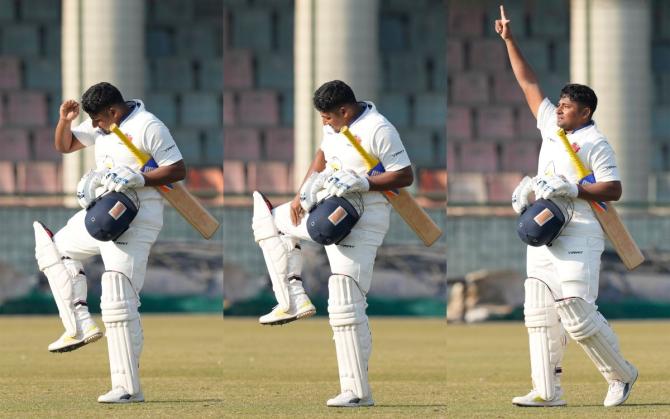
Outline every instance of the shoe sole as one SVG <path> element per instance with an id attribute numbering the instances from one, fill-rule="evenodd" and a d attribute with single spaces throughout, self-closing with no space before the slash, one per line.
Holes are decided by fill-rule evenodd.
<path id="1" fill-rule="evenodd" d="M 362 403 L 340 404 L 328 404 L 327 402 L 327 407 L 340 408 L 346 408 L 367 407 L 373 407 L 374 405 L 374 401 L 371 401 Z"/>
<path id="2" fill-rule="evenodd" d="M 316 313 L 316 309 L 312 309 L 298 314 L 296 316 L 271 322 L 261 323 L 259 324 L 266 326 L 278 326 L 293 322 L 297 320 L 308 318 L 312 316 Z"/>
<path id="3" fill-rule="evenodd" d="M 513 402 L 512 404 L 518 407 L 526 407 L 530 408 L 535 407 L 563 407 L 567 406 L 567 403 L 557 404 L 529 404 L 515 403 Z"/>
<path id="4" fill-rule="evenodd" d="M 98 340 L 102 338 L 103 334 L 101 331 L 90 336 L 75 344 L 60 348 L 51 350 L 48 352 L 55 353 L 64 353 L 73 351 L 86 345 L 90 343 L 96 342 Z"/>

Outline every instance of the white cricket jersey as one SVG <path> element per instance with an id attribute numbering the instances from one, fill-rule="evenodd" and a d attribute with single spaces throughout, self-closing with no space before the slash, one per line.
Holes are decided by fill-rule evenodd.
<path id="1" fill-rule="evenodd" d="M 135 99 L 127 103 L 133 108 L 130 113 L 120 124 L 120 129 L 124 132 L 137 148 L 152 156 L 159 166 L 170 165 L 182 160 L 182 156 L 176 144 L 167 127 L 155 116 L 146 110 L 142 101 Z M 102 130 L 93 127 L 91 119 L 87 118 L 84 122 L 71 130 L 74 136 L 85 146 L 95 145 L 96 170 L 101 170 L 123 165 L 139 171 L 141 167 L 135 157 L 114 133 L 105 134 Z M 161 200 L 161 196 L 154 187 L 144 187 L 136 189 L 140 203 L 150 199 Z"/>
<path id="2" fill-rule="evenodd" d="M 563 175 L 571 182 L 578 183 L 580 179 L 576 170 L 571 162 L 567 151 L 557 134 L 558 130 L 556 108 L 546 97 L 539 107 L 537 114 L 537 127 L 541 131 L 542 141 L 538 164 L 538 175 Z M 598 129 L 595 122 L 567 135 L 572 147 L 587 169 L 593 172 L 597 182 L 620 181 L 614 151 L 604 135 Z M 562 235 L 569 235 L 588 236 L 604 238 L 604 234 L 587 201 L 580 199 L 574 199 L 574 214 L 571 221 L 563 231 Z"/>
<path id="3" fill-rule="evenodd" d="M 387 171 L 396 171 L 412 165 L 397 130 L 384 116 L 379 113 L 372 102 L 364 102 L 366 107 L 362 114 L 349 126 L 349 130 L 360 142 L 363 148 L 379 160 Z M 323 138 L 320 148 L 324 153 L 327 165 L 339 170 L 350 169 L 360 175 L 365 175 L 368 171 L 364 160 L 346 138 L 332 129 L 329 125 L 324 125 L 323 130 Z M 386 211 L 390 211 L 390 206 L 386 200 L 380 192 L 375 191 L 363 194 L 366 207 L 373 204 L 384 204 Z"/>

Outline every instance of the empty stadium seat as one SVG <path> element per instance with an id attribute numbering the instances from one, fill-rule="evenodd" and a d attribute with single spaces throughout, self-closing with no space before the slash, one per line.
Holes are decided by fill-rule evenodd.
<path id="1" fill-rule="evenodd" d="M 532 3 L 530 19 L 533 35 L 542 36 L 560 37 L 565 38 L 568 36 L 570 20 L 568 15 L 569 9 L 563 0 L 544 0 Z M 546 23 L 551 21 L 551 25 Z"/>
<path id="2" fill-rule="evenodd" d="M 161 23 L 182 24 L 185 22 L 190 22 L 193 17 L 193 6 L 194 2 L 179 0 L 147 0 L 147 18 L 152 22 Z"/>
<path id="3" fill-rule="evenodd" d="M 195 164 L 201 164 L 203 159 L 204 149 L 202 134 L 198 129 L 192 128 L 186 128 L 181 127 L 170 130 L 173 137 L 178 146 L 181 153 L 187 166 Z"/>
<path id="4" fill-rule="evenodd" d="M 221 165 L 223 158 L 223 134 L 221 128 L 213 128 L 205 130 L 205 150 L 203 158 L 201 162 L 202 164 L 213 165 Z"/>
<path id="5" fill-rule="evenodd" d="M 223 78 L 224 88 L 249 88 L 253 86 L 254 75 L 251 50 L 226 50 L 223 55 Z"/>
<path id="6" fill-rule="evenodd" d="M 231 125 L 235 125 L 237 121 L 236 115 L 237 115 L 235 100 L 235 97 L 233 93 L 224 91 L 223 94 L 223 122 L 224 126 Z"/>
<path id="7" fill-rule="evenodd" d="M 14 92 L 7 94 L 7 123 L 16 125 L 38 127 L 48 124 L 47 111 L 47 99 L 45 94 L 41 92 L 20 91 L 22 92 Z"/>
<path id="8" fill-rule="evenodd" d="M 288 164 L 281 162 L 263 161 L 265 162 L 249 162 L 247 165 L 247 190 L 257 190 L 273 194 L 288 194 L 291 190 L 289 183 L 289 168 Z"/>
<path id="9" fill-rule="evenodd" d="M 456 71 L 457 72 L 463 70 L 464 62 L 464 53 L 463 44 L 460 40 L 456 39 L 447 39 L 447 68 L 448 72 Z"/>
<path id="10" fill-rule="evenodd" d="M 514 190 L 523 177 L 521 173 L 496 173 L 492 174 L 486 174 L 487 194 L 489 202 L 502 203 L 510 203 L 512 194 Z"/>
<path id="11" fill-rule="evenodd" d="M 400 132 L 402 140 L 411 161 L 414 165 L 422 167 L 444 167 L 444 153 L 440 154 L 436 142 L 433 130 L 421 128 L 409 129 Z"/>
<path id="12" fill-rule="evenodd" d="M 422 51 L 426 52 L 441 51 L 445 50 L 446 31 L 445 22 L 445 7 L 443 6 L 434 9 L 416 13 L 412 13 L 410 19 L 410 31 L 412 42 L 411 49 L 415 51 Z"/>
<path id="13" fill-rule="evenodd" d="M 17 192 L 26 193 L 58 193 L 62 191 L 62 187 L 61 183 L 59 166 L 56 162 L 33 161 L 27 162 L 23 161 L 16 164 L 17 172 Z"/>
<path id="14" fill-rule="evenodd" d="M 239 160 L 248 161 L 259 160 L 261 156 L 260 139 L 260 131 L 253 128 L 227 127 L 223 130 L 224 146 L 224 158 L 227 160 Z"/>
<path id="15" fill-rule="evenodd" d="M 517 126 L 518 138 L 521 140 L 525 139 L 539 141 L 541 140 L 541 136 L 540 132 L 537 128 L 537 121 L 531 112 L 527 105 L 518 107 L 516 112 L 517 116 Z"/>
<path id="16" fill-rule="evenodd" d="M 14 165 L 12 162 L 4 161 L 0 161 L 0 194 L 11 194 L 15 193 L 16 189 L 15 178 Z"/>
<path id="17" fill-rule="evenodd" d="M 38 55 L 40 51 L 39 32 L 38 25 L 25 23 L 18 24 L 13 22 L 12 24 L 3 25 L 2 30 L 2 52 L 4 55 L 24 57 L 34 57 Z"/>
<path id="18" fill-rule="evenodd" d="M 447 182 L 447 171 L 444 169 L 422 169 L 419 173 L 419 188 L 422 193 L 442 193 L 446 194 Z"/>
<path id="19" fill-rule="evenodd" d="M 293 126 L 294 122 L 294 100 L 293 91 L 287 92 L 282 92 L 279 97 L 280 103 L 280 124 L 284 126 Z"/>
<path id="20" fill-rule="evenodd" d="M 202 91 L 221 91 L 223 88 L 223 61 L 220 59 L 209 59 L 201 61 L 199 86 Z"/>
<path id="21" fill-rule="evenodd" d="M 277 125 L 280 120 L 278 95 L 276 92 L 267 90 L 263 91 L 245 91 L 240 93 L 239 98 L 238 118 L 241 124 L 252 126 L 268 126 Z"/>
<path id="22" fill-rule="evenodd" d="M 61 59 L 61 36 L 62 38 L 61 21 L 55 21 L 44 26 L 44 30 L 45 34 L 44 38 L 44 56 L 57 61 Z"/>
<path id="23" fill-rule="evenodd" d="M 515 125 L 513 109 L 507 107 L 495 106 L 489 107 L 478 107 L 476 114 L 476 121 L 478 138 L 490 140 L 509 140 L 515 138 Z"/>
<path id="24" fill-rule="evenodd" d="M 426 60 L 425 55 L 412 52 L 400 52 L 395 54 L 384 56 L 382 58 L 382 74 L 384 82 L 382 87 L 388 90 L 412 93 L 425 90 L 428 83 L 428 79 L 426 69 Z"/>
<path id="25" fill-rule="evenodd" d="M 54 128 L 50 127 L 46 128 L 40 128 L 33 131 L 34 147 L 34 159 L 41 161 L 60 161 L 63 155 L 55 149 L 54 142 Z"/>
<path id="26" fill-rule="evenodd" d="M 236 8 L 231 10 L 232 14 L 231 20 L 232 32 L 232 42 L 234 48 L 247 48 L 259 51 L 269 51 L 272 46 L 272 35 L 271 31 L 272 25 L 270 10 L 263 8 Z"/>
<path id="27" fill-rule="evenodd" d="M 289 162 L 293 161 L 294 147 L 294 132 L 293 128 L 278 127 L 265 130 L 265 155 L 268 160 L 276 160 L 285 162 Z"/>
<path id="28" fill-rule="evenodd" d="M 449 204 L 460 203 L 482 203 L 486 202 L 487 194 L 485 179 L 483 173 L 455 173 L 451 170 L 448 175 L 448 185 L 447 196 Z"/>
<path id="29" fill-rule="evenodd" d="M 495 143 L 485 142 L 468 142 L 460 144 L 459 166 L 461 171 L 466 172 L 494 172 L 498 171 L 498 161 L 496 145 Z"/>
<path id="30" fill-rule="evenodd" d="M 11 1 L 0 1 L 0 20 L 5 21 L 13 21 L 16 16 L 16 12 L 15 7 L 16 3 Z"/>
<path id="31" fill-rule="evenodd" d="M 475 39 L 470 41 L 470 69 L 479 71 L 502 72 L 506 70 L 509 61 L 504 43 L 499 39 Z"/>
<path id="32" fill-rule="evenodd" d="M 223 171 L 221 167 L 217 166 L 218 167 L 207 167 L 195 168 L 193 167 L 189 168 L 187 179 L 187 184 L 190 190 L 199 192 L 218 193 L 222 194 L 224 185 Z"/>
<path id="33" fill-rule="evenodd" d="M 379 23 L 379 41 L 380 51 L 385 52 L 395 52 L 409 49 L 410 44 L 409 33 L 409 17 L 407 13 L 385 12 L 382 8 Z"/>
<path id="34" fill-rule="evenodd" d="M 456 1 L 452 1 L 448 3 L 447 22 L 447 37 L 472 37 L 481 36 L 483 33 L 484 14 L 481 5 L 468 2 Z"/>
<path id="35" fill-rule="evenodd" d="M 32 89 L 47 90 L 51 92 L 60 92 L 62 88 L 61 71 L 61 62 L 51 59 L 34 58 L 25 60 L 25 88 Z"/>
<path id="36" fill-rule="evenodd" d="M 519 47 L 530 64 L 536 72 L 540 74 L 540 81 L 542 78 L 542 74 L 549 71 L 549 42 L 542 39 L 523 39 L 519 41 Z"/>
<path id="37" fill-rule="evenodd" d="M 210 127 L 218 126 L 221 119 L 221 111 L 219 105 L 219 101 L 220 93 L 216 92 L 211 93 L 207 92 L 189 92 L 182 95 L 180 112 L 181 116 L 180 120 L 182 124 L 187 126 Z"/>
<path id="38" fill-rule="evenodd" d="M 446 94 L 440 93 L 434 93 L 430 94 L 420 94 L 415 97 L 415 125 L 425 127 L 443 128 L 445 124 L 445 115 L 447 108 L 447 101 Z"/>
<path id="39" fill-rule="evenodd" d="M 502 157 L 502 170 L 507 171 L 514 171 L 532 175 L 537 174 L 537 168 L 540 144 L 540 141 L 518 141 L 503 144 Z"/>
<path id="40" fill-rule="evenodd" d="M 526 102 L 525 97 L 513 74 L 507 73 L 495 73 L 493 80 L 493 89 L 494 101 L 499 104 L 506 105 L 525 104 Z"/>
<path id="41" fill-rule="evenodd" d="M 22 0 L 18 2 L 21 19 L 27 21 L 53 21 L 60 22 L 61 12 L 60 2 L 49 0 Z"/>
<path id="42" fill-rule="evenodd" d="M 387 93 L 381 93 L 376 105 L 380 113 L 382 113 L 395 127 L 406 127 L 410 125 L 410 105 L 409 103 L 410 95 L 405 93 L 397 93 L 389 92 Z"/>
<path id="43" fill-rule="evenodd" d="M 450 142 L 456 140 L 469 140 L 473 138 L 473 125 L 471 108 L 462 106 L 447 106 L 446 119 L 447 141 Z"/>
<path id="44" fill-rule="evenodd" d="M 187 91 L 194 88 L 194 80 L 193 67 L 191 61 L 187 58 L 180 57 L 178 58 L 171 57 L 167 58 L 157 58 L 150 60 L 151 64 L 151 73 L 153 76 L 153 84 L 158 91 Z"/>
<path id="45" fill-rule="evenodd" d="M 481 73 L 460 73 L 452 75 L 452 89 L 451 96 L 453 104 L 484 104 L 489 102 L 489 84 L 488 75 Z"/>
<path id="46" fill-rule="evenodd" d="M 19 89 L 21 86 L 21 74 L 20 61 L 17 57 L 5 56 L 0 56 L 0 89 L 6 90 L 15 89 Z"/>
<path id="47" fill-rule="evenodd" d="M 147 110 L 156 116 L 170 128 L 176 127 L 177 121 L 177 106 L 176 95 L 173 93 L 152 92 L 146 94 L 145 105 Z"/>
<path id="48" fill-rule="evenodd" d="M 284 90 L 288 90 L 292 89 L 294 84 L 293 77 L 293 56 L 285 53 L 279 53 L 274 52 L 270 53 L 260 53 L 257 55 L 258 65 L 258 75 L 257 86 L 260 88 L 267 88 Z"/>
<path id="49" fill-rule="evenodd" d="M 176 37 L 177 54 L 181 56 L 195 57 L 205 59 L 211 59 L 219 55 L 222 41 L 222 27 L 219 21 L 209 23 L 200 21 L 195 25 L 182 25 L 178 27 Z"/>
<path id="50" fill-rule="evenodd" d="M 237 160 L 224 160 L 223 164 L 224 186 L 224 192 L 227 194 L 232 194 L 236 193 L 240 194 L 246 192 L 246 184 L 245 163 Z"/>
<path id="51" fill-rule="evenodd" d="M 1 130 L 0 131 L 0 148 L 3 154 L 2 158 L 3 160 L 18 161 L 24 161 L 29 160 L 30 157 L 28 132 L 26 130 L 14 128 L 6 128 Z"/>
<path id="52" fill-rule="evenodd" d="M 146 31 L 146 53 L 148 57 L 168 57 L 174 55 L 176 52 L 176 35 L 174 29 L 169 27 L 148 27 Z"/>

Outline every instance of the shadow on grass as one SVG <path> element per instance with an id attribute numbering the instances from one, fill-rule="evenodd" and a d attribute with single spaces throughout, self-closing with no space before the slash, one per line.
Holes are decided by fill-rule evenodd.
<path id="1" fill-rule="evenodd" d="M 223 404 L 225 400 L 221 399 L 182 399 L 178 400 L 148 400 L 143 403 L 154 404 L 169 403 L 173 404 L 188 403 L 206 403 Z"/>
<path id="2" fill-rule="evenodd" d="M 376 404 L 370 407 L 374 409 L 385 408 L 445 408 L 448 406 L 445 404 L 382 404 Z"/>

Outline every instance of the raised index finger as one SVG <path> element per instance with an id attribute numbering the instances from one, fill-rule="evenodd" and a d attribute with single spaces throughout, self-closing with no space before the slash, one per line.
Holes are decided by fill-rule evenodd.
<path id="1" fill-rule="evenodd" d="M 500 5 L 500 9 L 501 17 L 502 20 L 507 20 L 507 18 L 504 10 L 504 6 L 502 5 Z"/>

